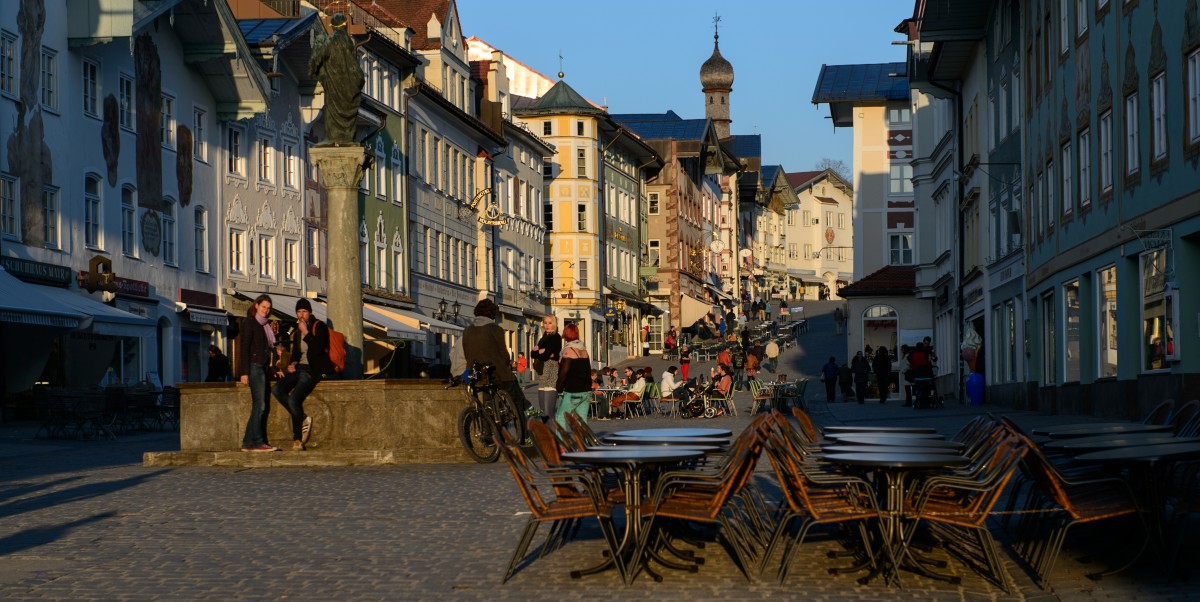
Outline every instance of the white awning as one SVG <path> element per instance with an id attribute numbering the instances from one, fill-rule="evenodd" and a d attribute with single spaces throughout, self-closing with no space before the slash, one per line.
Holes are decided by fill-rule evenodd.
<path id="1" fill-rule="evenodd" d="M 91 332 L 101 335 L 142 338 L 155 336 L 155 321 L 109 306 L 78 293 L 60 288 L 48 286 L 37 286 L 39 293 L 51 300 L 71 308 L 87 316 L 91 316 Z"/>
<path id="2" fill-rule="evenodd" d="M 702 318 L 708 313 L 713 311 L 713 304 L 709 302 L 698 299 L 689 295 L 682 295 L 681 312 L 681 324 L 686 327 L 691 325 L 697 320 Z"/>
<path id="3" fill-rule="evenodd" d="M 403 322 L 411 326 L 425 328 L 434 333 L 448 335 L 458 335 L 463 331 L 463 327 L 452 324 L 430 317 L 407 310 L 395 308 L 376 307 L 386 315 L 390 315 Z"/>
<path id="4" fill-rule="evenodd" d="M 47 298 L 40 292 L 44 287 L 28 284 L 16 278 L 0 267 L 0 322 L 12 323 L 70 329 L 79 328 L 85 321 L 87 316 L 72 307 Z"/>
<path id="5" fill-rule="evenodd" d="M 276 294 L 271 294 L 272 310 L 288 316 L 295 317 L 295 307 L 300 298 L 286 295 Z M 326 305 L 315 299 L 308 299 L 312 309 L 312 313 L 315 318 L 323 322 L 327 322 L 328 318 Z"/>
<path id="6" fill-rule="evenodd" d="M 224 310 L 194 305 L 190 305 L 180 302 L 176 302 L 176 312 L 185 313 L 190 320 L 194 323 L 211 325 L 224 327 L 229 325 L 230 315 Z"/>
<path id="7" fill-rule="evenodd" d="M 364 320 L 385 329 L 389 337 L 422 342 L 426 341 L 426 333 L 420 329 L 405 323 L 396 317 L 389 315 L 379 306 L 364 303 Z"/>

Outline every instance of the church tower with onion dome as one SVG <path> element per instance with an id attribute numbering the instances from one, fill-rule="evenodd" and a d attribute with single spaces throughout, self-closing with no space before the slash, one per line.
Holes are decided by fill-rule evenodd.
<path id="1" fill-rule="evenodd" d="M 729 137 L 731 120 L 730 115 L 729 98 L 734 79 L 733 67 L 721 54 L 719 50 L 719 32 L 715 30 L 719 23 L 720 17 L 714 17 L 714 49 L 712 54 L 703 64 L 700 70 L 700 79 L 706 103 L 706 117 L 712 121 L 720 139 Z"/>

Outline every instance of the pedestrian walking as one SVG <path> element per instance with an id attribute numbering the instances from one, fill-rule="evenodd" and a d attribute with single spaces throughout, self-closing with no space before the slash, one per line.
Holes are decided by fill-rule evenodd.
<path id="1" fill-rule="evenodd" d="M 524 352 L 519 352 L 516 361 L 516 371 L 518 383 L 522 386 L 524 386 L 526 379 L 526 374 L 528 370 L 528 359 Z"/>
<path id="2" fill-rule="evenodd" d="M 842 335 L 843 333 L 844 314 L 841 307 L 836 307 L 834 313 L 835 329 L 836 335 Z"/>
<path id="3" fill-rule="evenodd" d="M 691 350 L 688 342 L 684 341 L 679 348 L 679 362 L 683 383 L 687 384 L 691 357 Z"/>
<path id="4" fill-rule="evenodd" d="M 776 371 L 780 353 L 780 349 L 778 344 L 774 339 L 769 340 L 764 349 L 765 356 L 767 361 L 764 367 L 769 371 L 773 373 Z"/>
<path id="5" fill-rule="evenodd" d="M 879 391 L 879 403 L 882 404 L 887 401 L 893 374 L 891 359 L 886 346 L 880 346 L 875 352 L 872 362 L 872 366 L 876 376 L 877 384 Z"/>
<path id="6" fill-rule="evenodd" d="M 855 356 L 850 367 L 854 383 L 854 390 L 857 402 L 860 404 L 865 404 L 867 386 L 871 369 L 870 365 L 860 350 Z"/>
<path id="7" fill-rule="evenodd" d="M 830 356 L 827 363 L 822 367 L 822 380 L 825 386 L 827 403 L 834 403 L 836 395 L 836 387 L 838 379 L 838 366 L 834 356 Z"/>
<path id="8" fill-rule="evenodd" d="M 853 376 L 849 364 L 844 362 L 838 367 L 838 383 L 841 389 L 843 399 L 843 403 L 849 403 L 853 393 Z"/>
<path id="9" fill-rule="evenodd" d="M 589 356 L 579 336 L 578 325 L 571 323 L 563 328 L 562 339 L 564 343 L 560 358 L 559 376 L 556 387 L 560 395 L 555 419 L 562 428 L 567 429 L 566 415 L 572 413 L 576 414 L 583 423 L 587 422 L 588 411 L 594 396 L 592 389 L 592 373 Z"/>
<path id="10" fill-rule="evenodd" d="M 560 356 L 562 348 L 562 338 L 558 333 L 557 321 L 554 316 L 548 315 L 543 318 L 542 325 L 544 333 L 535 347 L 530 350 L 530 355 L 534 360 L 534 369 L 539 373 L 538 386 L 538 407 L 547 418 L 557 416 L 557 386 Z"/>
<path id="11" fill-rule="evenodd" d="M 746 353 L 743 347 L 739 344 L 734 344 L 731 354 L 730 365 L 733 370 L 734 383 L 737 390 L 744 390 L 746 387 L 746 372 L 745 368 L 746 362 Z"/>

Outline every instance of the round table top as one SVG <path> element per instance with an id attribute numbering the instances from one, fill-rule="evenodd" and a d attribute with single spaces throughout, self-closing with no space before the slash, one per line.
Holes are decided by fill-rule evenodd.
<path id="1" fill-rule="evenodd" d="M 732 431 L 728 429 L 716 428 L 701 428 L 680 427 L 676 428 L 660 428 L 625 430 L 613 433 L 613 435 L 628 437 L 694 437 L 717 438 L 728 438 L 732 436 Z"/>
<path id="2" fill-rule="evenodd" d="M 940 439 L 897 436 L 890 434 L 845 434 L 826 438 L 828 444 L 837 445 L 845 444 L 912 447 L 912 446 L 945 448 L 950 449 L 959 449 L 964 446 L 959 442 Z"/>
<path id="3" fill-rule="evenodd" d="M 1090 423 L 1045 426 L 1032 429 L 1032 434 L 1046 436 L 1056 439 L 1069 438 L 1078 438 L 1106 434 L 1129 433 L 1164 432 L 1171 430 L 1170 425 L 1152 425 L 1130 422 L 1112 422 L 1108 423 Z"/>
<path id="4" fill-rule="evenodd" d="M 1046 443 L 1043 447 L 1052 450 L 1060 450 L 1071 453 L 1086 453 L 1094 451 L 1101 451 L 1118 448 L 1175 443 L 1193 443 L 1200 442 L 1200 437 L 1182 438 L 1172 436 L 1166 433 L 1136 433 L 1132 434 L 1114 434 L 1080 438 L 1058 439 Z"/>
<path id="5" fill-rule="evenodd" d="M 878 453 L 923 454 L 945 455 L 954 453 L 951 449 L 942 447 L 902 446 L 854 445 L 843 445 L 839 444 L 826 446 L 822 448 L 826 455 L 833 454 L 856 453 Z"/>
<path id="6" fill-rule="evenodd" d="M 886 433 L 890 434 L 897 433 L 932 434 L 936 434 L 936 429 L 929 427 L 905 426 L 882 426 L 860 425 L 843 425 L 839 426 L 829 426 L 823 427 L 824 432 L 829 433 L 859 433 L 863 434 L 880 433 Z"/>
<path id="7" fill-rule="evenodd" d="M 725 440 L 713 438 L 695 437 L 631 437 L 611 435 L 602 438 L 607 442 L 619 445 L 654 445 L 658 446 L 667 445 L 691 446 L 695 445 L 724 446 L 728 444 Z"/>
<path id="8" fill-rule="evenodd" d="M 860 452 L 858 453 L 848 453 L 828 454 L 824 456 L 826 460 L 834 463 L 857 466 L 865 466 L 885 468 L 927 468 L 952 467 L 966 465 L 970 460 L 958 454 L 949 454 L 872 452 Z"/>
<path id="9" fill-rule="evenodd" d="M 1171 443 L 1113 449 L 1079 455 L 1075 459 L 1086 462 L 1107 463 L 1130 463 L 1147 462 L 1151 463 L 1166 459 L 1180 459 L 1200 457 L 1200 443 L 1193 442 L 1189 443 Z"/>
<path id="10" fill-rule="evenodd" d="M 590 446 L 586 448 L 586 451 L 657 451 L 664 449 L 668 444 L 637 444 L 625 445 L 606 445 Z M 670 449 L 689 450 L 695 450 L 705 452 L 719 452 L 724 450 L 724 447 L 715 445 L 682 445 L 670 444 Z"/>
<path id="11" fill-rule="evenodd" d="M 591 464 L 646 464 L 667 463 L 700 458 L 705 454 L 698 450 L 670 448 L 658 448 L 651 450 L 634 450 L 626 451 L 618 449 L 601 451 L 568 452 L 561 454 L 560 458 L 564 461 Z"/>
<path id="12" fill-rule="evenodd" d="M 843 439 L 847 437 L 870 436 L 888 437 L 900 439 L 921 440 L 941 440 L 945 438 L 939 433 L 889 432 L 876 431 L 836 432 L 824 431 L 824 436 L 828 439 Z"/>

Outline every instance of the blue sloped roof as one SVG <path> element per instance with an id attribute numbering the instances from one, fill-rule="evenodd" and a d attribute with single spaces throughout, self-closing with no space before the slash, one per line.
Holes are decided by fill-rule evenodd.
<path id="1" fill-rule="evenodd" d="M 665 139 L 682 140 L 699 140 L 703 137 L 707 120 L 699 119 L 664 121 L 626 121 L 619 115 L 614 116 L 614 120 L 632 131 L 642 138 L 648 140 L 661 140 Z"/>
<path id="2" fill-rule="evenodd" d="M 903 61 L 889 63 L 844 65 L 823 65 L 815 87 L 812 99 L 812 103 L 826 103 L 848 101 L 877 100 L 908 100 L 910 96 L 909 86 L 906 74 L 906 65 Z M 890 73 L 901 74 L 896 77 L 889 77 Z"/>
<path id="3" fill-rule="evenodd" d="M 767 184 L 773 184 L 779 172 L 781 171 L 782 167 L 778 165 L 765 165 L 761 167 L 763 182 Z"/>
<path id="4" fill-rule="evenodd" d="M 761 135 L 757 134 L 751 135 L 732 135 L 730 143 L 732 152 L 735 156 L 740 158 L 761 157 Z"/>
<path id="5" fill-rule="evenodd" d="M 247 19 L 238 21 L 239 28 L 247 44 L 254 46 L 271 41 L 273 36 L 279 35 L 279 42 L 286 42 L 296 35 L 304 31 L 306 26 L 316 18 L 315 12 L 303 18 L 257 19 Z"/>
<path id="6" fill-rule="evenodd" d="M 618 114 L 611 115 L 616 122 L 629 123 L 649 121 L 680 121 L 683 119 L 671 109 L 663 113 Z"/>

